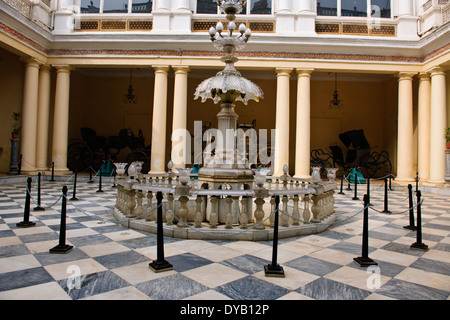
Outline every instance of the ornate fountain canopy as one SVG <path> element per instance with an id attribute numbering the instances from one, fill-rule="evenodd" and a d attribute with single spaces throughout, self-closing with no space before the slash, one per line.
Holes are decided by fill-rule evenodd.
<path id="1" fill-rule="evenodd" d="M 197 87 L 195 94 L 195 99 L 201 97 L 203 102 L 210 98 L 217 104 L 220 101 L 227 103 L 234 103 L 234 101 L 241 101 L 247 105 L 248 101 L 253 99 L 258 102 L 263 96 L 263 92 L 256 84 L 245 78 L 235 69 L 234 64 L 239 59 L 234 56 L 234 51 L 244 48 L 251 35 L 251 30 L 242 23 L 237 29 L 235 21 L 235 15 L 241 11 L 245 5 L 246 0 L 218 0 L 218 5 L 221 12 L 227 14 L 226 17 L 228 21 L 227 29 L 224 33 L 224 25 L 219 21 L 215 27 L 210 27 L 209 34 L 212 42 L 217 49 L 224 51 L 225 55 L 220 60 L 226 63 L 225 69 L 217 73 L 216 76 L 205 80 Z M 232 35 L 236 28 L 240 33 L 237 35 Z"/>

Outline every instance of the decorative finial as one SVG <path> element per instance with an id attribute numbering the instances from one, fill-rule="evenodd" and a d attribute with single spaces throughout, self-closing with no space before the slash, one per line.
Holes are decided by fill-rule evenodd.
<path id="1" fill-rule="evenodd" d="M 203 81 L 197 88 L 195 95 L 195 99 L 201 97 L 203 103 L 210 97 L 216 104 L 220 101 L 230 103 L 234 103 L 234 101 L 241 101 L 245 104 L 252 99 L 258 102 L 263 96 L 263 92 L 256 84 L 245 78 L 235 69 L 234 64 L 239 60 L 234 55 L 235 51 L 244 48 L 252 33 L 250 29 L 242 22 L 238 28 L 234 22 L 236 13 L 240 13 L 246 4 L 246 0 L 218 0 L 217 3 L 222 13 L 227 13 L 226 17 L 228 21 L 226 33 L 224 30 L 224 26 L 221 21 L 217 23 L 215 28 L 211 27 L 209 31 L 210 38 L 216 48 L 220 50 L 224 51 L 225 55 L 221 59 L 226 65 L 225 69 L 216 74 L 216 76 Z M 233 35 L 237 28 L 239 34 Z"/>

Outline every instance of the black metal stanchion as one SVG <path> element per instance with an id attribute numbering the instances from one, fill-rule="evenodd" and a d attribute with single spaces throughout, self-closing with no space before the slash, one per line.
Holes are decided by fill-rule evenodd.
<path id="1" fill-rule="evenodd" d="M 419 176 L 417 171 L 416 173 L 416 182 L 415 180 L 416 184 L 416 191 L 415 189 L 416 193 L 419 189 L 418 188 L 419 180 Z"/>
<path id="2" fill-rule="evenodd" d="M 41 186 L 40 181 L 41 183 L 41 174 L 42 173 L 38 172 L 38 186 L 37 203 L 37 207 L 34 208 L 33 211 L 45 211 L 45 209 L 41 207 Z"/>
<path id="3" fill-rule="evenodd" d="M 409 204 L 409 225 L 403 227 L 403 228 L 411 230 L 417 230 L 417 227 L 415 226 L 414 217 L 413 198 L 412 197 L 412 185 L 408 183 Z"/>
<path id="4" fill-rule="evenodd" d="M 367 195 L 364 195 L 364 204 L 363 225 L 362 247 L 362 256 L 353 259 L 359 266 L 363 267 L 367 267 L 373 265 L 377 265 L 377 263 L 370 258 L 368 256 L 368 199 Z"/>
<path id="5" fill-rule="evenodd" d="M 280 200 L 279 196 L 275 196 L 275 210 L 274 225 L 273 244 L 272 263 L 265 266 L 264 268 L 266 277 L 285 277 L 285 275 L 283 267 L 277 264 L 277 257 L 278 237 L 279 215 L 279 204 Z"/>
<path id="6" fill-rule="evenodd" d="M 116 183 L 116 170 L 117 169 L 113 168 L 113 175 L 112 173 L 113 179 L 113 186 L 112 184 L 111 188 L 115 188 L 117 187 L 115 181 Z"/>
<path id="7" fill-rule="evenodd" d="M 21 175 L 21 171 L 22 159 L 22 154 L 20 154 L 19 158 L 18 169 L 18 173 L 16 174 Z"/>
<path id="8" fill-rule="evenodd" d="M 351 187 L 350 178 L 349 180 L 350 174 L 351 173 L 350 171 L 348 177 L 347 175 L 348 180 L 347 181 L 348 185 L 346 190 L 351 191 L 352 190 Z"/>
<path id="9" fill-rule="evenodd" d="M 428 251 L 428 246 L 422 242 L 422 236 L 421 215 L 421 192 L 419 189 L 417 192 L 417 225 L 416 238 L 416 242 L 411 245 L 410 248 L 412 249 L 424 251 Z"/>
<path id="10" fill-rule="evenodd" d="M 173 270 L 173 265 L 166 261 L 164 257 L 164 245 L 163 240 L 164 242 L 163 228 L 162 205 L 162 199 L 163 197 L 162 192 L 158 191 L 156 195 L 157 203 L 157 260 L 149 263 L 149 267 L 155 272 L 161 272 L 166 271 Z"/>
<path id="11" fill-rule="evenodd" d="M 92 179 L 92 169 L 93 168 L 89 167 L 89 181 L 86 183 L 93 183 L 94 181 Z"/>
<path id="12" fill-rule="evenodd" d="M 101 169 L 100 167 L 98 174 L 99 172 L 99 189 L 95 192 L 104 192 L 102 189 L 102 178 Z"/>
<path id="13" fill-rule="evenodd" d="M 344 174 L 345 176 L 344 172 L 342 172 L 341 179 L 340 188 L 340 192 L 337 193 L 340 194 L 345 195 L 345 193 L 343 191 L 343 186 Z"/>
<path id="14" fill-rule="evenodd" d="M 367 177 L 367 190 L 368 204 L 369 206 L 373 206 L 370 202 L 370 177 Z"/>
<path id="15" fill-rule="evenodd" d="M 49 250 L 49 253 L 55 253 L 62 254 L 70 252 L 73 248 L 73 246 L 65 244 L 66 236 L 66 208 L 67 198 L 66 200 L 67 194 L 67 187 L 63 186 L 62 190 L 63 194 L 62 199 L 61 216 L 60 229 L 59 240 L 59 244 Z"/>
<path id="16" fill-rule="evenodd" d="M 16 223 L 17 228 L 18 227 L 25 228 L 34 226 L 37 224 L 34 222 L 30 222 L 29 220 L 30 206 L 30 199 L 32 178 L 30 176 L 27 180 L 27 187 L 25 204 L 24 213 L 24 219 L 22 222 Z"/>
<path id="17" fill-rule="evenodd" d="M 356 169 L 354 175 L 354 181 L 355 179 L 354 183 L 355 187 L 354 194 L 354 198 L 353 196 L 352 200 L 359 200 L 359 198 L 357 196 L 357 178 L 358 180 Z"/>
<path id="18" fill-rule="evenodd" d="M 75 169 L 74 176 L 74 180 L 73 191 L 72 198 L 69 200 L 73 201 L 77 201 L 79 199 L 76 197 L 76 193 L 77 179 L 77 172 Z"/>
<path id="19" fill-rule="evenodd" d="M 389 190 L 392 191 L 392 177 L 390 173 L 389 176 Z"/>
<path id="20" fill-rule="evenodd" d="M 54 162 L 52 162 L 51 178 L 50 181 L 53 181 L 51 182 L 55 181 L 54 178 Z"/>
<path id="21" fill-rule="evenodd" d="M 382 213 L 391 213 L 388 209 L 388 183 L 387 178 L 384 179 L 385 184 L 384 197 L 384 211 L 383 209 Z"/>

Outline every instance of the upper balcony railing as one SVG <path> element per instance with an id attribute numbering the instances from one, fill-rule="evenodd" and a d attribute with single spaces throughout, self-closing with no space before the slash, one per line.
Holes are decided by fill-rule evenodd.
<path id="1" fill-rule="evenodd" d="M 31 18 L 31 14 L 32 4 L 31 0 L 1 0 L 4 2 L 9 5 L 16 10 L 22 14 L 26 17 L 30 19 Z"/>

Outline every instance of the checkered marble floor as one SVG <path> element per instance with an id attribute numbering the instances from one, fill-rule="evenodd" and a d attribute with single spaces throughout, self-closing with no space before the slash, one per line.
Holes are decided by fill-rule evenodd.
<path id="1" fill-rule="evenodd" d="M 336 195 L 337 223 L 323 233 L 289 239 L 280 239 L 278 249 L 278 263 L 284 268 L 285 278 L 265 277 L 264 266 L 272 262 L 272 242 L 179 240 L 165 237 L 164 242 L 165 257 L 175 268 L 171 271 L 154 273 L 147 265 L 156 259 L 156 236 L 122 227 L 112 217 L 111 210 L 115 202 L 115 189 L 105 184 L 102 193 L 97 193 L 98 185 L 78 182 L 76 196 L 79 201 L 69 201 L 67 208 L 67 223 L 66 242 L 75 248 L 67 254 L 50 254 L 48 250 L 59 243 L 61 200 L 51 207 L 61 195 L 62 182 L 43 181 L 41 189 L 41 205 L 46 211 L 35 211 L 36 189 L 32 189 L 31 215 L 29 220 L 37 223 L 33 228 L 18 228 L 15 224 L 23 220 L 26 183 L 0 184 L 0 299 L 81 299 L 224 300 L 323 300 L 408 299 L 448 300 L 450 292 L 450 207 L 449 196 L 422 192 L 423 203 L 422 210 L 423 242 L 429 246 L 428 252 L 411 250 L 410 245 L 416 241 L 416 232 L 402 228 L 409 223 L 407 191 L 389 191 L 389 214 L 382 214 L 384 189 L 374 185 L 370 194 L 373 208 L 369 210 L 369 257 L 378 263 L 378 269 L 360 267 L 352 259 L 361 255 L 363 200 L 352 200 L 353 191 L 344 190 L 345 195 Z M 68 197 L 72 196 L 72 186 L 68 185 Z"/>

